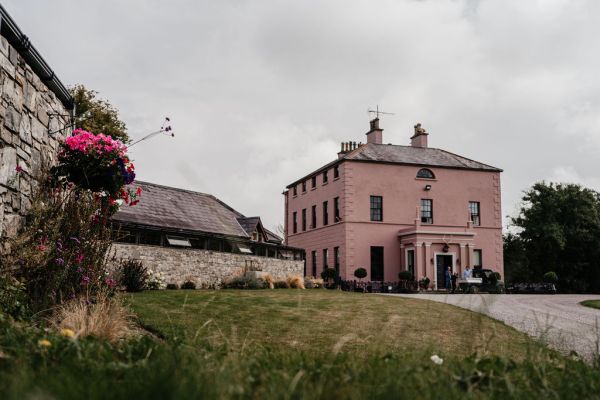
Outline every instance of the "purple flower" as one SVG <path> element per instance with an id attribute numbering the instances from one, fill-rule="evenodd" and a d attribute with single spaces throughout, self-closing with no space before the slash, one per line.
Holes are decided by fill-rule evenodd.
<path id="1" fill-rule="evenodd" d="M 65 262 L 63 258 L 57 258 L 55 261 L 57 265 L 62 266 L 66 263 Z"/>
<path id="2" fill-rule="evenodd" d="M 79 239 L 75 237 L 71 237 L 70 239 L 74 241 L 79 244 L 80 244 L 80 240 Z"/>

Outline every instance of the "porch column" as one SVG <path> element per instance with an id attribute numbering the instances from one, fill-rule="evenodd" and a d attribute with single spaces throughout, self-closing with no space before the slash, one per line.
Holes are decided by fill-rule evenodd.
<path id="1" fill-rule="evenodd" d="M 467 249 L 465 244 L 460 244 L 460 256 L 459 254 L 460 260 L 460 264 L 457 269 L 460 277 L 461 275 L 462 277 L 462 272 L 463 272 L 466 266 L 468 261 L 467 258 Z"/>
<path id="2" fill-rule="evenodd" d="M 469 266 L 471 270 L 473 269 L 472 260 L 473 260 L 472 251 L 472 246 L 471 244 L 467 244 L 466 249 L 467 256 L 466 258 L 467 264 L 464 264 Z"/>
<path id="3" fill-rule="evenodd" d="M 432 256 L 431 253 L 431 242 L 426 242 L 425 245 L 425 258 L 424 262 L 425 268 L 425 276 L 427 276 L 430 278 L 431 282 L 434 282 L 434 279 L 435 275 L 432 270 L 430 260 Z"/>
<path id="4" fill-rule="evenodd" d="M 405 265 L 404 255 L 405 251 L 405 247 L 403 243 L 400 243 L 400 252 L 399 271 L 402 271 L 407 269 L 407 265 Z"/>
<path id="5" fill-rule="evenodd" d="M 422 252 L 422 243 L 416 242 L 414 244 L 414 256 L 415 274 L 417 275 L 417 279 L 420 279 L 420 273 L 424 270 L 421 264 L 423 259 Z"/>

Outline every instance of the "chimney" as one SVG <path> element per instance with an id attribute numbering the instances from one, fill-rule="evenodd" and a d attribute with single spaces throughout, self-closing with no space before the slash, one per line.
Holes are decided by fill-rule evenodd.
<path id="1" fill-rule="evenodd" d="M 382 134 L 383 130 L 379 126 L 379 118 L 376 118 L 370 121 L 370 131 L 366 133 L 367 137 L 367 143 L 383 144 L 382 143 Z"/>
<path id="2" fill-rule="evenodd" d="M 427 148 L 428 146 L 428 140 L 427 138 L 428 134 L 425 129 L 421 127 L 421 123 L 417 123 L 414 127 L 414 134 L 411 138 L 411 146 L 414 147 Z"/>

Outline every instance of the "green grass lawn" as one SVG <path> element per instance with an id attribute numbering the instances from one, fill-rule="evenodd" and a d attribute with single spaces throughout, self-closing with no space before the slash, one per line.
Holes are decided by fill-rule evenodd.
<path id="1" fill-rule="evenodd" d="M 599 309 L 600 309 L 600 300 L 587 300 L 580 303 L 583 304 L 581 305 L 588 307 Z"/>
<path id="2" fill-rule="evenodd" d="M 277 351 L 326 353 L 340 348 L 356 357 L 363 357 L 373 353 L 391 352 L 396 353 L 429 351 L 436 354 L 465 356 L 474 352 L 520 359 L 532 351 L 539 351 L 543 348 L 525 335 L 491 318 L 456 307 L 434 302 L 395 297 L 326 290 L 194 291 L 151 291 L 130 295 L 129 299 L 132 307 L 144 325 L 170 339 L 183 339 L 186 343 L 218 346 L 226 342 L 238 346 L 267 347 Z"/>
<path id="3" fill-rule="evenodd" d="M 0 399 L 46 398 L 59 399 L 358 399 L 465 399 L 506 398 L 600 399 L 600 362 L 592 365 L 551 352 L 534 340 L 495 320 L 453 306 L 421 300 L 323 290 L 191 291 L 146 291 L 125 297 L 146 330 L 155 333 L 114 346 L 94 339 L 72 340 L 8 324 L 0 318 Z M 49 337 L 52 347 L 40 348 L 40 337 Z M 436 364 L 430 358 L 435 353 L 444 361 Z"/>

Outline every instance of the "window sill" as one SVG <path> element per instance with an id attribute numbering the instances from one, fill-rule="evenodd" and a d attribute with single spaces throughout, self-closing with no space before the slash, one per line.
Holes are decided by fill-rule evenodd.
<path id="1" fill-rule="evenodd" d="M 328 182 L 325 182 L 321 185 L 323 186 L 328 185 Z"/>
<path id="2" fill-rule="evenodd" d="M 312 187 L 314 188 L 311 188 L 311 192 L 312 191 L 316 190 L 316 187 Z"/>
<path id="3" fill-rule="evenodd" d="M 424 178 L 416 177 L 415 180 L 419 180 L 428 181 L 437 181 L 437 179 L 435 178 Z"/>
<path id="4" fill-rule="evenodd" d="M 339 180 L 340 179 L 339 175 L 338 177 L 333 178 L 333 181 Z"/>

